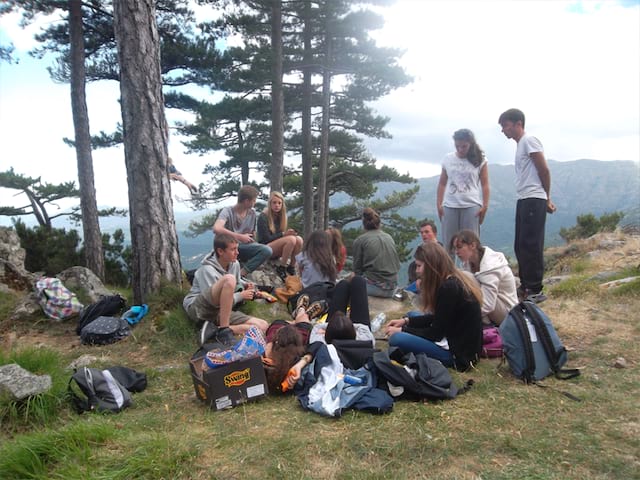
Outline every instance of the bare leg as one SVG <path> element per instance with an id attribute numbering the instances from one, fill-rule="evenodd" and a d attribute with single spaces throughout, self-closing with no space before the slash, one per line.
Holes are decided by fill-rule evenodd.
<path id="1" fill-rule="evenodd" d="M 248 331 L 252 326 L 256 326 L 261 329 L 263 333 L 266 331 L 269 325 L 265 320 L 253 317 L 250 317 L 246 322 L 241 324 L 235 325 L 231 325 L 230 327 L 234 335 L 242 335 Z"/>
<path id="2" fill-rule="evenodd" d="M 234 275 L 226 274 L 211 287 L 211 297 L 213 304 L 219 306 L 219 313 L 218 326 L 221 328 L 228 327 L 233 304 L 233 297 L 236 286 L 236 281 Z"/>
<path id="3" fill-rule="evenodd" d="M 295 237 L 291 236 L 284 236 L 273 241 L 268 244 L 269 247 L 271 247 L 273 253 L 271 258 L 280 258 L 282 265 L 286 265 L 294 250 L 296 242 Z"/>
<path id="4" fill-rule="evenodd" d="M 299 236 L 295 236 L 294 239 L 295 237 L 296 242 L 292 253 L 290 259 L 291 257 L 291 265 L 295 265 L 296 261 L 295 260 L 295 256 L 302 251 L 303 245 L 303 238 Z"/>

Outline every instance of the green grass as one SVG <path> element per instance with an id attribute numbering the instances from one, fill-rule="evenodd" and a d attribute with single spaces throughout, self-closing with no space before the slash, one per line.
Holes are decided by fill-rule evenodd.
<path id="1" fill-rule="evenodd" d="M 588 275 L 577 275 L 569 278 L 549 288 L 550 293 L 555 297 L 563 298 L 577 298 L 594 293 L 599 291 L 598 282 L 588 280 Z"/>
<path id="2" fill-rule="evenodd" d="M 391 414 L 380 416 L 348 411 L 339 419 L 329 419 L 304 411 L 292 396 L 274 396 L 221 412 L 213 412 L 196 399 L 187 363 L 196 346 L 197 331 L 182 312 L 180 294 L 167 292 L 150 302 L 150 313 L 133 330 L 134 336 L 116 344 L 100 347 L 79 346 L 58 350 L 49 347 L 21 349 L 0 355 L 1 364 L 15 361 L 33 372 L 52 374 L 51 407 L 39 409 L 47 415 L 5 415 L 0 433 L 0 478 L 175 479 L 243 478 L 360 479 L 378 478 L 489 479 L 639 479 L 640 445 L 637 404 L 640 376 L 635 368 L 612 369 L 615 358 L 624 355 L 632 366 L 640 361 L 636 346 L 639 323 L 630 316 L 621 322 L 618 312 L 636 311 L 639 305 L 633 292 L 620 294 L 584 293 L 584 280 L 580 278 L 574 284 L 582 289 L 581 301 L 597 304 L 580 325 L 583 329 L 578 337 L 567 325 L 558 325 L 559 332 L 577 349 L 570 353 L 570 366 L 585 366 L 582 377 L 564 382 L 551 378 L 543 382 L 552 388 L 529 387 L 512 378 L 498 360 L 484 360 L 470 373 L 451 372 L 458 385 L 473 377 L 476 385 L 453 401 L 420 403 L 397 401 Z M 145 391 L 133 395 L 134 405 L 118 414 L 75 414 L 63 395 L 71 373 L 63 367 L 84 353 L 98 358 L 92 366 L 124 365 L 147 372 L 149 385 Z M 64 346 L 78 341 L 69 324 L 39 322 L 37 331 Z M 284 306 L 246 304 L 243 311 L 265 318 L 287 318 Z M 553 293 L 546 310 L 574 308 L 574 297 Z M 12 325 L 21 338 L 35 327 L 24 323 Z M 560 392 L 567 391 L 583 400 L 575 403 Z"/>

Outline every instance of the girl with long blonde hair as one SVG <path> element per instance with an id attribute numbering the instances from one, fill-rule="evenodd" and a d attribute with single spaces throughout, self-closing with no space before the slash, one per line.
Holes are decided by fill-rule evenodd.
<path id="1" fill-rule="evenodd" d="M 303 240 L 294 229 L 288 228 L 288 221 L 284 196 L 280 192 L 272 191 L 266 209 L 260 215 L 257 221 L 258 242 L 267 245 L 273 250 L 272 258 L 278 259 L 276 267 L 279 275 L 284 279 L 287 274 L 293 275 L 295 272 L 295 256 L 302 250 Z"/>

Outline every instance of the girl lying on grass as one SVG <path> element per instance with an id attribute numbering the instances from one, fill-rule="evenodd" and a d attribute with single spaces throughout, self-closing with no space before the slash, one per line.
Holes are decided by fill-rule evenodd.
<path id="1" fill-rule="evenodd" d="M 362 366 L 374 353 L 374 340 L 370 328 L 369 310 L 365 278 L 355 275 L 351 279 L 339 281 L 333 291 L 327 314 L 328 321 L 325 327 L 318 325 L 314 328 L 309 318 L 314 316 L 312 311 L 313 305 L 309 306 L 305 305 L 304 299 L 298 302 L 298 306 L 294 312 L 295 319 L 292 323 L 282 320 L 273 322 L 267 331 L 267 345 L 265 351 L 265 365 L 269 388 L 272 392 L 280 390 L 280 386 L 290 369 L 304 355 L 310 361 L 308 353 L 314 351 L 314 342 L 309 344 L 310 337 L 334 345 L 345 367 L 356 369 Z"/>

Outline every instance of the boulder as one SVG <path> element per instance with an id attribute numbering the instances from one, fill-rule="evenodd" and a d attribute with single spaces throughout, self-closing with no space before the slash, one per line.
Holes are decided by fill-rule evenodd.
<path id="1" fill-rule="evenodd" d="M 20 246 L 20 240 L 17 234 L 13 228 L 5 227 L 0 227 L 0 284 L 12 289 L 22 291 L 31 289 L 35 281 L 36 276 L 25 269 L 24 263 L 26 254 L 24 249 Z"/>
<path id="2" fill-rule="evenodd" d="M 284 286 L 284 283 L 276 271 L 275 264 L 270 261 L 264 263 L 261 267 L 247 276 L 248 280 L 259 286 L 269 286 L 275 288 Z"/>
<path id="3" fill-rule="evenodd" d="M 92 271 L 85 267 L 77 266 L 66 269 L 55 276 L 60 279 L 67 288 L 76 294 L 80 291 L 84 291 L 86 295 L 89 299 L 89 303 L 93 303 L 99 300 L 104 296 L 115 294 L 106 289 L 101 281 Z"/>
<path id="4" fill-rule="evenodd" d="M 42 316 L 43 312 L 35 292 L 31 291 L 22 298 L 16 306 L 11 316 L 11 320 L 22 320 L 31 319 L 37 316 Z"/>
<path id="5" fill-rule="evenodd" d="M 50 375 L 35 375 L 16 364 L 0 365 L 0 396 L 7 397 L 13 401 L 21 400 L 48 391 L 51 387 L 52 383 Z"/>

